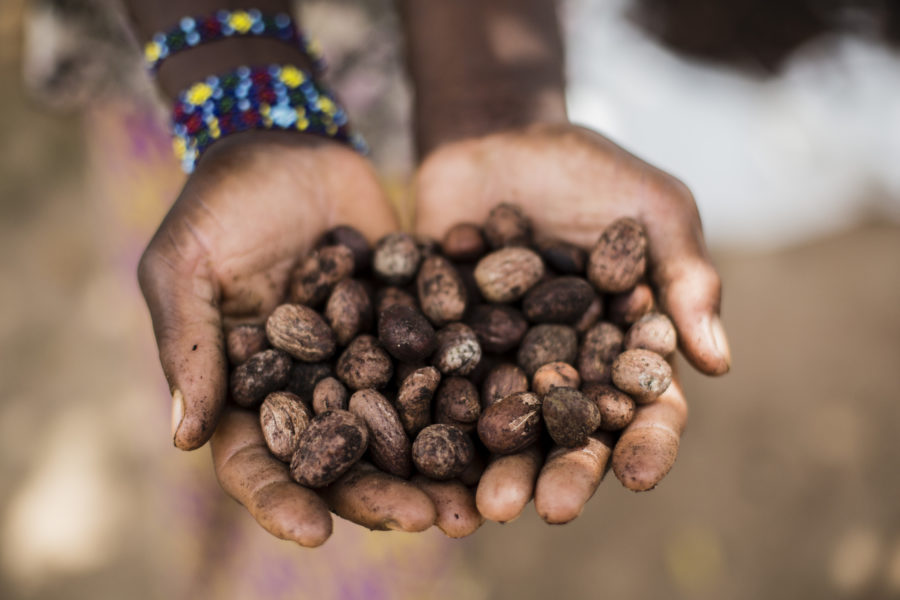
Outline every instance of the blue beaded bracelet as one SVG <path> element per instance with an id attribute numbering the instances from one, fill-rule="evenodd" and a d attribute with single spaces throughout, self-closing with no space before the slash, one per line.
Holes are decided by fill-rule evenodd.
<path id="1" fill-rule="evenodd" d="M 264 14 L 254 8 L 247 10 L 221 10 L 212 15 L 201 17 L 185 17 L 180 20 L 179 25 L 166 32 L 161 32 L 154 35 L 144 48 L 144 58 L 148 69 L 152 72 L 158 69 L 164 59 L 180 51 L 206 43 L 231 37 L 252 36 L 265 37 L 283 41 L 299 47 L 309 58 L 316 73 L 321 74 L 325 69 L 325 62 L 318 44 L 304 35 L 295 25 L 291 17 L 287 13 Z"/>
<path id="2" fill-rule="evenodd" d="M 251 129 L 279 129 L 311 133 L 347 143 L 362 153 L 367 153 L 367 148 L 362 138 L 350 130 L 347 116 L 330 91 L 320 84 L 308 73 L 292 65 L 272 65 L 267 67 L 241 67 L 220 76 L 212 76 L 193 85 L 179 94 L 173 109 L 174 150 L 186 173 L 192 172 L 200 156 L 216 140 L 228 134 Z"/>

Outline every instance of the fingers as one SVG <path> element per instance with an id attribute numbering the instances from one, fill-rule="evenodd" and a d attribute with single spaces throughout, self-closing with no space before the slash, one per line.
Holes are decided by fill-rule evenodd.
<path id="1" fill-rule="evenodd" d="M 348 520 L 373 530 L 383 530 L 387 529 L 414 532 L 422 531 L 434 524 L 437 516 L 435 506 L 427 494 L 411 483 L 380 471 L 370 464 L 360 461 L 334 483 L 321 491 L 322 495 L 336 514 Z"/>
<path id="2" fill-rule="evenodd" d="M 247 411 L 229 410 L 224 414 L 211 442 L 212 453 L 216 474 L 223 489 L 245 507 L 262 527 L 280 539 L 290 540 L 307 547 L 315 547 L 325 542 L 332 532 L 332 519 L 326 504 L 316 493 L 293 482 L 290 478 L 288 467 L 270 455 L 261 433 L 257 415 Z"/>
<path id="3" fill-rule="evenodd" d="M 687 419 L 687 406 L 680 383 L 675 377 L 668 389 L 652 403 L 638 406 L 634 420 L 622 433 L 615 447 L 612 459 L 612 468 L 616 476 L 625 487 L 634 491 L 643 491 L 651 489 L 667 474 L 675 461 L 680 441 Z"/>
<path id="4" fill-rule="evenodd" d="M 226 362 L 221 318 L 217 303 L 217 290 L 212 270 L 201 251 L 187 249 L 162 233 L 162 229 L 141 259 L 138 273 L 140 285 L 150 311 L 162 366 L 173 395 L 173 440 L 178 449 L 190 450 L 200 447 L 210 438 L 223 408 L 226 394 Z"/>
<path id="5" fill-rule="evenodd" d="M 676 202 L 668 201 L 653 208 L 653 213 L 644 220 L 650 242 L 651 274 L 660 294 L 660 303 L 673 320 L 679 335 L 679 344 L 683 354 L 695 368 L 708 375 L 720 375 L 729 371 L 731 361 L 730 350 L 719 315 L 721 292 L 721 281 L 709 258 L 695 205 L 689 191 L 682 184 L 677 184 L 673 191 L 662 192 L 668 197 L 676 196 L 680 199 Z"/>
<path id="6" fill-rule="evenodd" d="M 542 453 L 536 444 L 519 453 L 497 457 L 488 465 L 478 485 L 475 500 L 478 511 L 487 519 L 502 523 L 510 522 L 518 517 L 532 497 L 536 478 L 542 463 Z"/>
<path id="7" fill-rule="evenodd" d="M 599 433 L 591 436 L 585 446 L 574 448 L 557 447 L 550 452 L 538 478 L 535 493 L 535 507 L 538 513 L 548 524 L 564 524 L 579 516 L 585 504 L 593 495 L 603 478 L 614 441 L 609 433 Z"/>
<path id="8" fill-rule="evenodd" d="M 459 538 L 467 536 L 475 532 L 485 520 L 477 509 L 472 492 L 458 480 L 442 481 L 436 481 L 421 475 L 417 475 L 411 481 L 425 492 L 434 504 L 437 514 L 435 523 L 448 537 Z"/>

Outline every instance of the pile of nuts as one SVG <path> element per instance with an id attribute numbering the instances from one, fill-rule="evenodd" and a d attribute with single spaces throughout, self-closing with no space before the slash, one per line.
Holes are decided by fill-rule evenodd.
<path id="1" fill-rule="evenodd" d="M 534 238 L 529 219 L 513 204 L 495 206 L 483 227 L 467 223 L 454 225 L 439 243 L 396 231 L 384 237 L 372 249 L 359 231 L 345 225 L 330 230 L 292 274 L 288 303 L 277 306 L 264 325 L 238 325 L 227 333 L 227 349 L 231 363 L 230 398 L 241 407 L 259 409 L 262 431 L 272 455 L 289 464 L 293 480 L 312 489 L 330 485 L 365 455 L 380 470 L 405 479 L 417 472 L 436 481 L 457 478 L 466 485 L 476 485 L 490 455 L 513 454 L 540 442 L 570 449 L 587 444 L 591 433 L 620 431 L 633 420 L 636 404 L 651 403 L 669 387 L 673 373 L 665 358 L 676 350 L 676 332 L 669 318 L 654 310 L 654 295 L 644 280 L 648 240 L 638 222 L 624 217 L 609 225 L 589 253 L 564 241 Z"/>

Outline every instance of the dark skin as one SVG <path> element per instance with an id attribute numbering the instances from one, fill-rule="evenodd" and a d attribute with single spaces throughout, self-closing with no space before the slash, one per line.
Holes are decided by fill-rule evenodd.
<path id="1" fill-rule="evenodd" d="M 342 222 L 357 227 L 372 241 L 399 225 L 368 161 L 342 145 L 297 133 L 249 132 L 226 137 L 204 155 L 142 257 L 138 275 L 153 321 L 162 365 L 173 394 L 173 435 L 175 446 L 188 451 L 211 441 L 216 474 L 225 490 L 243 504 L 263 527 L 277 536 L 309 547 L 323 543 L 332 530 L 329 509 L 366 527 L 419 531 L 436 523 L 446 528 L 438 514 L 458 512 L 468 526 L 453 525 L 453 536 L 469 534 L 482 522 L 470 497 L 430 485 L 425 491 L 395 478 L 363 472 L 390 500 L 372 509 L 372 501 L 339 481 L 322 495 L 292 483 L 285 466 L 267 453 L 255 415 L 225 405 L 227 367 L 222 329 L 234 322 L 260 322 L 284 297 L 290 269 L 324 231 Z M 540 230 L 588 247 L 607 223 L 625 214 L 640 219 L 650 237 L 652 280 L 678 329 L 684 356 L 702 372 L 718 375 L 729 370 L 730 358 L 718 318 L 719 280 L 705 250 L 697 211 L 689 192 L 680 182 L 634 157 L 597 133 L 569 124 L 564 109 L 562 49 L 552 3 L 535 0 L 409 0 L 401 4 L 416 99 L 416 138 L 422 161 L 414 181 L 417 231 L 439 238 L 455 221 L 482 221 L 491 206 L 504 200 L 520 203 Z M 308 68 L 306 57 L 283 43 L 259 39 L 234 39 L 186 51 L 167 60 L 158 74 L 161 91 L 170 98 L 192 82 L 239 65 L 290 62 Z M 128 0 L 138 38 L 143 40 L 187 14 L 208 14 L 219 8 L 246 8 L 236 3 L 209 0 L 146 3 Z M 496 471 L 502 480 L 481 483 L 518 490 L 501 502 L 477 505 L 485 517 L 503 521 L 516 517 L 531 497 L 540 460 L 525 460 L 532 468 Z M 679 437 L 686 418 L 686 403 L 676 384 L 657 406 L 646 407 L 634 426 Z M 555 523 L 576 517 L 594 489 L 565 492 L 575 500 L 537 509 Z M 644 481 L 655 484 L 669 467 L 649 450 L 640 466 Z M 263 12 L 290 11 L 287 1 L 270 0 L 254 3 Z"/>

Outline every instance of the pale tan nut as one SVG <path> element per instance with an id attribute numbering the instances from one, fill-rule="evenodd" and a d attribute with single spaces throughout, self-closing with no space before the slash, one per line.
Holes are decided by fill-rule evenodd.
<path id="1" fill-rule="evenodd" d="M 314 390 L 319 381 L 334 374 L 329 362 L 308 363 L 304 362 L 294 362 L 291 368 L 289 377 L 284 389 L 293 393 L 300 397 L 308 407 L 312 406 L 312 399 Z"/>
<path id="2" fill-rule="evenodd" d="M 576 245 L 557 239 L 541 239 L 537 244 L 540 254 L 546 265 L 558 273 L 569 275 L 579 275 L 584 273 L 587 259 L 586 251 Z"/>
<path id="3" fill-rule="evenodd" d="M 337 377 L 352 390 L 367 389 L 367 388 L 378 389 L 388 384 L 393 375 L 393 363 L 387 353 L 373 336 L 366 334 L 357 337 L 350 343 L 338 359 L 336 366 Z"/>
<path id="4" fill-rule="evenodd" d="M 610 323 L 601 321 L 586 332 L 579 350 L 577 362 L 578 370 L 583 382 L 606 382 L 610 381 L 611 363 L 622 350 L 624 337 L 620 330 Z"/>
<path id="5" fill-rule="evenodd" d="M 266 333 L 272 346 L 289 354 L 299 360 L 306 362 L 318 362 L 328 358 L 334 354 L 336 347 L 336 341 L 334 333 L 322 317 L 315 311 L 309 307 L 297 304 L 284 304 L 277 307 L 269 317 L 266 323 Z"/>
<path id="6" fill-rule="evenodd" d="M 625 337 L 624 346 L 627 349 L 641 348 L 652 351 L 664 357 L 670 356 L 677 348 L 677 337 L 674 325 L 666 315 L 659 313 L 651 313 L 642 317 L 630 327 Z"/>
<path id="7" fill-rule="evenodd" d="M 606 228 L 591 251 L 588 262 L 587 277 L 597 290 L 603 293 L 616 293 L 623 292 L 635 286 L 644 275 L 646 268 L 647 240 L 643 227 L 632 218 L 620 218 Z"/>
<path id="8" fill-rule="evenodd" d="M 525 318 L 519 310 L 511 306 L 483 304 L 474 308 L 466 321 L 475 333 L 483 349 L 488 352 L 502 354 L 516 347 L 528 329 L 528 324 Z"/>
<path id="9" fill-rule="evenodd" d="M 388 286 L 379 289 L 376 293 L 376 315 L 380 315 L 389 308 L 396 305 L 401 305 L 418 310 L 418 303 L 413 295 L 398 287 L 394 286 Z"/>
<path id="10" fill-rule="evenodd" d="M 590 306 L 597 296 L 590 284 L 584 278 L 571 276 L 551 278 L 537 285 L 530 290 L 524 298 L 522 306 L 524 315 L 529 321 L 537 323 L 557 323 L 572 324 L 576 322 Z"/>
<path id="11" fill-rule="evenodd" d="M 596 296 L 588 307 L 573 325 L 579 336 L 583 336 L 599 321 L 603 314 L 603 302 L 601 296 Z"/>
<path id="12" fill-rule="evenodd" d="M 436 336 L 436 348 L 432 357 L 432 363 L 443 375 L 469 375 L 475 369 L 482 357 L 482 350 L 475 334 L 467 325 L 458 322 L 452 323 L 437 331 Z"/>
<path id="13" fill-rule="evenodd" d="M 417 288 L 419 303 L 425 316 L 436 326 L 440 327 L 448 323 L 462 319 L 466 309 L 467 293 L 462 277 L 453 265 L 446 259 L 438 254 L 425 259 L 422 264 L 417 276 Z"/>
<path id="14" fill-rule="evenodd" d="M 349 393 L 345 386 L 336 378 L 330 376 L 322 379 L 316 383 L 312 396 L 312 406 L 313 410 L 316 415 L 320 414 L 329 410 L 348 410 Z"/>
<path id="15" fill-rule="evenodd" d="M 509 203 L 503 203 L 494 207 L 490 212 L 484 226 L 484 235 L 491 247 L 498 248 L 509 246 L 527 246 L 531 240 L 531 223 L 520 207 Z"/>
<path id="16" fill-rule="evenodd" d="M 541 324 L 533 327 L 526 333 L 519 347 L 517 355 L 517 362 L 529 376 L 533 376 L 540 367 L 551 362 L 565 362 L 573 365 L 578 353 L 577 335 L 572 327 L 554 324 Z"/>
<path id="17" fill-rule="evenodd" d="M 473 495 L 462 482 L 456 480 L 440 481 L 435 481 L 422 475 L 416 475 L 412 481 L 430 497 L 435 506 L 437 513 L 435 524 L 444 534 L 451 538 L 459 538 L 467 536 L 475 532 L 485 520 L 476 509 Z"/>
<path id="18" fill-rule="evenodd" d="M 413 362 L 425 360 L 434 352 L 436 345 L 436 333 L 431 324 L 417 308 L 401 305 L 395 305 L 384 310 L 380 315 L 378 325 L 378 338 L 386 350 L 396 359 L 406 362 Z"/>
<path id="19" fill-rule="evenodd" d="M 440 373 L 435 367 L 428 366 L 416 370 L 402 381 L 397 396 L 395 403 L 400 419 L 405 431 L 411 436 L 415 436 L 424 428 L 430 424 L 432 398 L 441 380 Z"/>
<path id="20" fill-rule="evenodd" d="M 349 403 L 349 411 L 359 417 L 365 422 L 369 432 L 369 452 L 375 465 L 384 471 L 402 478 L 408 478 L 412 472 L 411 445 L 405 433 L 396 410 L 383 395 L 372 389 L 356 391 L 351 397 Z"/>
<path id="21" fill-rule="evenodd" d="M 646 314 L 654 310 L 656 304 L 652 290 L 647 283 L 638 283 L 633 289 L 609 296 L 607 307 L 607 319 L 619 327 L 626 329 Z"/>
<path id="22" fill-rule="evenodd" d="M 528 377 L 521 368 L 511 363 L 501 363 L 490 370 L 483 383 L 481 396 L 482 408 L 486 409 L 506 397 L 518 392 L 525 392 L 529 390 Z"/>
<path id="23" fill-rule="evenodd" d="M 234 369 L 231 374 L 229 387 L 231 398 L 239 405 L 246 408 L 251 408 L 260 404 L 267 395 L 284 387 L 290 373 L 291 361 L 289 355 L 274 349 L 270 349 L 254 354 L 245 362 Z"/>
<path id="24" fill-rule="evenodd" d="M 273 455 L 280 460 L 289 463 L 299 443 L 300 436 L 308 425 L 312 417 L 308 409 L 299 397 L 289 392 L 280 391 L 269 394 L 263 402 L 260 408 L 260 424 L 266 444 Z"/>
<path id="25" fill-rule="evenodd" d="M 372 250 L 365 236 L 358 230 L 352 226 L 344 225 L 340 225 L 326 231 L 318 241 L 316 247 L 321 248 L 326 246 L 341 245 L 350 249 L 353 255 L 354 274 L 359 275 L 365 272 L 370 267 Z"/>
<path id="26" fill-rule="evenodd" d="M 578 389 L 559 387 L 553 387 L 542 399 L 542 416 L 547 430 L 554 442 L 560 446 L 569 447 L 581 446 L 587 443 L 587 437 L 600 426 L 601 417 L 597 404 L 586 398 Z"/>
<path id="27" fill-rule="evenodd" d="M 301 304 L 312 307 L 318 307 L 326 300 L 332 288 L 338 281 L 351 276 L 354 270 L 354 257 L 351 249 L 341 245 L 334 245 L 321 247 L 308 256 L 292 273 L 289 289 L 289 301 L 294 304 Z"/>
<path id="28" fill-rule="evenodd" d="M 403 285 L 412 281 L 418 269 L 422 254 L 415 239 L 409 234 L 402 232 L 394 232 L 385 236 L 378 241 L 375 247 L 373 257 L 373 267 L 376 277 L 389 284 L 396 285 Z"/>
<path id="29" fill-rule="evenodd" d="M 474 272 L 475 280 L 482 295 L 488 302 L 512 302 L 519 299 L 541 280 L 544 274 L 544 266 L 540 256 L 528 248 L 516 247 L 510 247 L 495 251 L 483 257 L 477 264 Z"/>
<path id="30" fill-rule="evenodd" d="M 642 349 L 634 349 L 625 351 L 616 358 L 612 365 L 612 380 L 616 387 L 630 395 L 639 404 L 651 402 L 667 390 L 672 380 L 672 369 L 663 357 L 651 351 Z"/>
<path id="31" fill-rule="evenodd" d="M 484 254 L 486 250 L 486 244 L 480 227 L 471 223 L 458 223 L 447 230 L 442 241 L 441 248 L 444 255 L 451 260 L 463 262 L 475 260 Z"/>
<path id="32" fill-rule="evenodd" d="M 588 382 L 582 388 L 582 393 L 596 404 L 601 414 L 600 430 L 607 431 L 618 431 L 624 428 L 633 420 L 635 413 L 635 402 L 630 396 L 610 385 L 597 382 Z"/>
<path id="33" fill-rule="evenodd" d="M 455 426 L 443 424 L 434 424 L 423 429 L 417 436 L 412 448 L 412 459 L 419 472 L 434 480 L 448 480 L 459 476 L 473 459 L 475 453 L 474 444 L 468 436 Z"/>
<path id="34" fill-rule="evenodd" d="M 541 366 L 535 373 L 532 379 L 531 389 L 540 396 L 544 396 L 554 387 L 566 387 L 578 389 L 581 383 L 579 375 L 577 371 L 572 365 L 562 362 L 553 362 Z"/>
<path id="35" fill-rule="evenodd" d="M 364 421 L 346 410 L 327 411 L 314 417 L 301 435 L 297 448 L 292 459 L 290 468 L 292 478 L 302 485 L 312 488 L 325 487 L 336 480 L 363 456 L 368 446 L 368 431 Z"/>
<path id="36" fill-rule="evenodd" d="M 371 328 L 373 314 L 371 301 L 364 285 L 359 281 L 352 279 L 344 279 L 336 284 L 325 306 L 324 316 L 334 332 L 338 345 L 345 345 L 357 335 Z"/>
<path id="37" fill-rule="evenodd" d="M 264 327 L 260 325 L 246 324 L 242 324 L 233 327 L 228 330 L 226 337 L 226 349 L 227 355 L 232 366 L 237 366 L 245 362 L 253 355 L 268 348 L 268 340 L 267 340 Z"/>
<path id="38" fill-rule="evenodd" d="M 541 399 L 533 392 L 520 392 L 511 395 L 485 409 L 482 413 L 477 426 L 478 435 L 484 445 L 492 452 L 499 454 L 510 454 L 518 452 L 539 440 L 541 429 Z"/>
<path id="39" fill-rule="evenodd" d="M 561 524 L 569 522 L 578 517 L 586 503 L 593 495 L 603 478 L 612 452 L 614 440 L 608 433 L 599 433 L 589 436 L 586 446 L 571 448 L 557 447 L 550 451 L 538 478 L 534 496 L 535 508 L 540 517 L 549 524 Z"/>
<path id="40" fill-rule="evenodd" d="M 442 414 L 456 421 L 463 423 L 473 423 L 477 421 L 481 411 L 478 391 L 474 383 L 466 378 L 454 376 L 446 378 L 442 381 L 435 396 L 435 414 Z"/>

